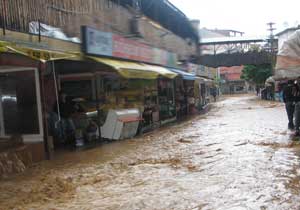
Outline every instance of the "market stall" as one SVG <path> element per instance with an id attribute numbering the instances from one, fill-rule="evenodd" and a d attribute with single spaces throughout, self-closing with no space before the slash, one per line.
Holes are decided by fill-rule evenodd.
<path id="1" fill-rule="evenodd" d="M 112 109 L 121 109 L 137 108 L 140 112 L 143 119 L 141 126 L 141 129 L 151 126 L 159 121 L 158 102 L 157 80 L 137 79 L 126 79 L 120 77 L 116 78 L 104 78 L 103 94 L 101 97 L 105 99 L 101 108 L 103 111 L 105 116 L 108 111 Z"/>
<path id="2" fill-rule="evenodd" d="M 216 91 L 216 87 L 213 80 L 202 77 L 196 77 L 195 83 L 194 86 L 195 102 L 195 106 L 199 109 L 197 110 L 202 110 L 207 104 L 214 100 L 212 93 L 212 90 L 215 89 L 214 91 Z"/>
<path id="3" fill-rule="evenodd" d="M 161 124 L 165 124 L 176 120 L 176 113 L 175 94 L 175 81 L 172 79 L 163 78 L 159 78 L 158 81 L 158 96 L 159 112 L 159 116 Z"/>
<path id="4" fill-rule="evenodd" d="M 179 119 L 187 115 L 188 113 L 188 99 L 186 93 L 186 91 L 183 78 L 179 76 L 175 79 L 175 94 L 176 110 L 176 114 L 178 119 Z"/>
<path id="5" fill-rule="evenodd" d="M 73 69 L 70 69 L 69 73 L 66 71 L 59 75 L 60 90 L 61 90 L 73 99 L 80 99 L 80 105 L 84 108 L 85 120 L 81 119 L 79 125 L 81 125 L 78 139 L 82 137 L 86 140 L 88 135 L 87 130 L 90 124 L 94 125 L 97 124 L 97 129 L 98 137 L 101 137 L 101 131 L 100 127 L 106 123 L 107 119 L 108 113 L 113 111 L 117 114 L 121 110 L 137 109 L 140 114 L 138 120 L 139 126 L 139 130 L 143 131 L 152 126 L 160 124 L 160 114 L 159 103 L 161 102 L 163 110 L 172 110 L 167 105 L 169 100 L 169 83 L 165 86 L 159 86 L 157 79 L 159 77 L 163 80 L 173 81 L 172 78 L 176 77 L 176 74 L 162 67 L 139 63 L 112 59 L 96 57 L 87 57 L 91 62 L 97 63 L 85 71 Z M 159 87 L 161 91 L 167 98 L 161 95 L 159 101 Z M 163 120 L 169 119 L 163 111 Z M 171 97 L 173 100 L 173 93 Z"/>
<path id="6" fill-rule="evenodd" d="M 195 98 L 194 85 L 196 77 L 194 74 L 188 73 L 182 70 L 172 68 L 168 68 L 172 71 L 178 73 L 178 77 L 176 77 L 175 82 L 175 94 L 176 108 L 177 118 L 181 118 L 189 114 L 195 113 Z"/>

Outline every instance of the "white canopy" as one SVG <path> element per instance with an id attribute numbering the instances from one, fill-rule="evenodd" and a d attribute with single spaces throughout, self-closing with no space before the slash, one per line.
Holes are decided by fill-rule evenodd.
<path id="1" fill-rule="evenodd" d="M 277 80 L 294 79 L 300 77 L 300 30 L 297 30 L 289 39 L 284 42 L 282 47 L 279 51 L 277 56 L 277 60 L 274 79 Z"/>

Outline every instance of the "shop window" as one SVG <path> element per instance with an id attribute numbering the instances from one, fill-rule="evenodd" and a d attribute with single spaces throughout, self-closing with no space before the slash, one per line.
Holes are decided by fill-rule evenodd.
<path id="1" fill-rule="evenodd" d="M 0 121 L 2 124 L 2 129 L 1 133 L 5 135 L 22 134 L 40 134 L 39 125 L 38 110 L 36 90 L 35 75 L 35 71 L 19 71 L 17 72 L 0 73 L 0 102 L 1 104 L 0 109 L 1 114 L 0 117 Z"/>

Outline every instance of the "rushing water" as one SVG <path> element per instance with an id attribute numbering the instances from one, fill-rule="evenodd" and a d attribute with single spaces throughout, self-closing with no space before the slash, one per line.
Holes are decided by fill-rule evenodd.
<path id="1" fill-rule="evenodd" d="M 298 143 L 292 140 L 291 134 L 287 129 L 287 121 L 283 104 L 256 100 L 254 96 L 228 97 L 215 104 L 210 113 L 203 116 L 198 116 L 184 123 L 160 130 L 135 139 L 108 144 L 91 150 L 59 155 L 56 160 L 40 163 L 25 173 L 0 181 L 0 209 L 49 209 L 54 210 L 70 209 L 75 210 L 108 209 L 126 209 L 130 210 L 143 209 L 180 209 L 187 210 L 191 209 L 215 210 L 266 209 L 275 210 L 300 209 L 300 184 L 299 149 Z"/>

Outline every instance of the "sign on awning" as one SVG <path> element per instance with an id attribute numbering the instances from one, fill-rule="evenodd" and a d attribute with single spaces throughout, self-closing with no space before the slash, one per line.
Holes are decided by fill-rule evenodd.
<path id="1" fill-rule="evenodd" d="M 74 53 L 61 52 L 57 51 L 53 51 L 41 49 L 32 48 L 28 47 L 20 47 L 15 45 L 15 44 L 7 42 L 1 42 L 0 40 L 0 52 L 11 52 L 20 54 L 31 58 L 35 60 L 38 60 L 45 63 L 45 62 L 50 61 L 66 59 L 74 58 L 78 57 L 78 55 Z"/>

